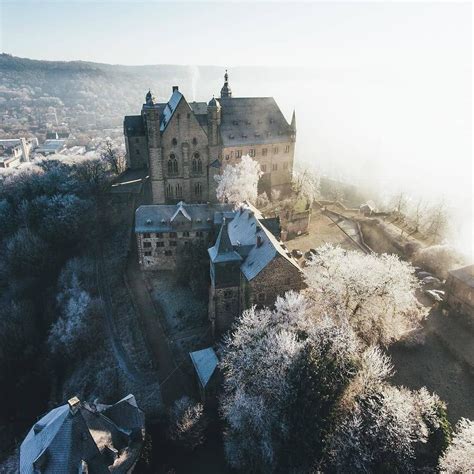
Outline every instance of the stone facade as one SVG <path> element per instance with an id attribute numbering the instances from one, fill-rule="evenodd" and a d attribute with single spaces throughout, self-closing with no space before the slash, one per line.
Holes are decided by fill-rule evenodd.
<path id="1" fill-rule="evenodd" d="M 452 309 L 468 317 L 472 324 L 474 321 L 474 264 L 466 267 L 460 268 L 449 272 L 446 282 L 447 302 Z"/>
<path id="2" fill-rule="evenodd" d="M 156 103 L 149 91 L 140 116 L 125 116 L 124 130 L 128 167 L 149 169 L 153 203 L 174 203 L 184 200 L 191 203 L 214 202 L 216 186 L 214 176 L 222 171 L 224 165 L 237 163 L 242 156 L 248 154 L 259 162 L 264 173 L 259 184 L 259 191 L 270 193 L 272 189 L 287 190 L 290 186 L 293 167 L 296 135 L 295 114 L 289 125 L 273 98 L 233 98 L 226 73 L 220 99 L 212 98 L 208 104 L 201 102 L 188 103 L 177 86 L 173 86 L 171 98 L 167 103 Z"/>

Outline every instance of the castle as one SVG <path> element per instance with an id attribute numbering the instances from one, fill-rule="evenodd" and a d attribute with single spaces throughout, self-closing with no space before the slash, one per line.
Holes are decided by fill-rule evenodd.
<path id="1" fill-rule="evenodd" d="M 215 335 L 225 333 L 242 311 L 254 305 L 271 307 L 279 296 L 290 290 L 300 291 L 305 285 L 303 275 L 298 263 L 279 239 L 280 235 L 279 219 L 275 217 L 266 218 L 252 204 L 244 203 L 237 209 L 227 204 L 189 204 L 181 202 L 176 205 L 145 205 L 138 208 L 135 215 L 135 233 L 137 242 L 139 262 L 142 270 L 172 270 L 176 268 L 180 258 L 186 251 L 186 247 L 198 242 L 207 245 L 210 262 L 210 278 L 208 314 Z"/>
<path id="2" fill-rule="evenodd" d="M 216 202 L 214 177 L 227 164 L 234 164 L 247 154 L 259 162 L 263 174 L 259 183 L 259 192 L 267 192 L 268 196 L 273 189 L 283 191 L 289 189 L 293 167 L 296 133 L 295 112 L 289 125 L 274 99 L 270 97 L 248 98 L 233 98 L 226 70 L 224 84 L 218 99 L 213 97 L 209 102 L 188 102 L 176 85 L 172 89 L 172 95 L 167 103 L 156 103 L 150 91 L 146 95 L 140 115 L 126 116 L 124 120 L 124 131 L 128 165 L 131 169 L 148 168 L 150 177 L 152 200 L 154 204 L 174 204 L 182 200 L 191 203 Z"/>

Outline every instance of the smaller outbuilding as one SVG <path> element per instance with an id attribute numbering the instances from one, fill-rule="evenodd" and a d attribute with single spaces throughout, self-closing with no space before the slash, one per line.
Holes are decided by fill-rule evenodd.
<path id="1" fill-rule="evenodd" d="M 198 388 L 201 400 L 203 403 L 208 402 L 212 403 L 216 400 L 216 396 L 220 378 L 218 365 L 219 361 L 213 347 L 207 348 L 189 353 L 193 364 L 197 379 Z"/>
<path id="2" fill-rule="evenodd" d="M 71 398 L 68 403 L 52 410 L 35 423 L 22 443 L 20 449 L 20 474 L 96 473 L 132 473 L 138 458 L 145 438 L 145 415 L 138 407 L 134 396 L 130 394 L 113 405 L 90 404 L 86 402 L 82 402 L 76 397 Z"/>
<path id="3" fill-rule="evenodd" d="M 472 322 L 474 322 L 474 265 L 471 265 L 453 270 L 449 272 L 446 282 L 446 299 L 449 306 L 454 310 L 469 317 Z"/>

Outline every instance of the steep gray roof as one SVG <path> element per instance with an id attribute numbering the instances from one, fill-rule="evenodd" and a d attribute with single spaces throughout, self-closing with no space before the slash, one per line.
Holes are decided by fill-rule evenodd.
<path id="1" fill-rule="evenodd" d="M 176 220 L 180 214 L 184 217 L 189 224 L 185 227 L 192 230 L 211 230 L 213 226 L 221 223 L 223 214 L 229 216 L 233 216 L 232 205 L 226 204 L 187 204 L 183 202 L 176 205 L 145 205 L 138 208 L 135 213 L 135 233 L 152 232 L 173 232 L 177 230 Z"/>
<path id="2" fill-rule="evenodd" d="M 205 349 L 189 353 L 202 387 L 206 387 L 206 386 L 214 373 L 218 365 L 218 359 L 214 349 L 210 348 Z"/>
<path id="3" fill-rule="evenodd" d="M 214 246 L 207 250 L 208 251 L 210 258 L 213 263 L 218 263 L 234 261 L 239 261 L 243 258 L 235 251 L 230 239 L 228 232 L 228 224 L 226 220 L 224 220 Z"/>
<path id="4" fill-rule="evenodd" d="M 120 406 L 114 409 L 116 420 L 113 421 L 100 410 L 74 398 L 66 404 L 52 410 L 37 422 L 29 432 L 20 447 L 20 473 L 25 474 L 40 472 L 47 474 L 66 474 L 79 471 L 80 466 L 84 464 L 93 473 L 126 472 L 135 462 L 140 450 L 144 434 L 144 419 L 143 414 L 136 405 L 134 398 L 131 394 L 125 399 L 132 400 L 135 406 L 127 405 L 136 412 L 135 417 L 141 415 L 140 435 L 132 440 L 130 436 L 132 430 L 128 427 L 118 423 L 118 413 L 124 409 L 123 401 L 119 402 Z"/>
<path id="5" fill-rule="evenodd" d="M 273 97 L 262 97 L 258 98 L 220 98 L 221 110 L 221 124 L 220 131 L 222 144 L 225 146 L 232 146 L 258 144 L 266 144 L 284 142 L 289 141 L 293 132 Z"/>
<path id="6" fill-rule="evenodd" d="M 162 133 L 170 121 L 183 96 L 179 90 L 174 90 L 172 94 L 161 115 L 160 130 Z"/>
<path id="7" fill-rule="evenodd" d="M 236 247 L 240 254 L 239 246 L 245 253 L 246 257 L 240 267 L 242 272 L 247 279 L 249 281 L 256 277 L 273 259 L 279 256 L 285 259 L 299 270 L 300 268 L 298 264 L 275 237 L 262 223 L 259 219 L 263 215 L 253 206 L 248 204 L 239 210 L 228 228 L 231 241 Z"/>

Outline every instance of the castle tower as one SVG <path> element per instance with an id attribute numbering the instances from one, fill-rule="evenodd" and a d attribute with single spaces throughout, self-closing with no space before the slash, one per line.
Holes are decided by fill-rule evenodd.
<path id="1" fill-rule="evenodd" d="M 163 167 L 161 141 L 160 124 L 161 117 L 158 105 L 154 101 L 151 91 L 148 91 L 145 98 L 145 103 L 142 109 L 142 114 L 145 118 L 147 138 L 148 138 L 149 161 L 150 179 L 153 202 L 165 202 L 163 183 Z"/>
<path id="2" fill-rule="evenodd" d="M 211 322 L 214 335 L 220 335 L 227 331 L 230 327 L 234 319 L 239 315 L 240 307 L 240 266 L 242 258 L 234 249 L 229 236 L 227 220 L 223 217 L 223 223 L 216 241 L 215 245 L 208 250 L 210 258 L 210 271 L 211 281 L 209 299 L 209 317 Z"/>
<path id="3" fill-rule="evenodd" d="M 221 113 L 221 106 L 218 100 L 213 97 L 209 102 L 207 107 L 208 127 L 209 162 L 209 165 L 207 170 L 208 194 L 207 201 L 214 202 L 216 198 L 216 191 L 217 183 L 214 178 L 215 174 L 219 174 L 220 168 L 220 153 L 221 149 L 220 146 L 221 142 L 220 137 Z"/>
<path id="4" fill-rule="evenodd" d="M 232 92 L 228 82 L 228 75 L 227 68 L 225 72 L 224 79 L 225 79 L 224 84 L 221 90 L 221 98 L 231 98 L 232 96 Z"/>

